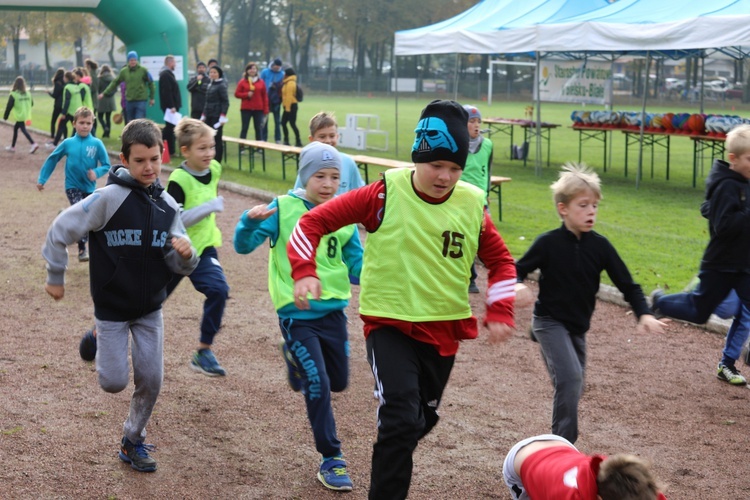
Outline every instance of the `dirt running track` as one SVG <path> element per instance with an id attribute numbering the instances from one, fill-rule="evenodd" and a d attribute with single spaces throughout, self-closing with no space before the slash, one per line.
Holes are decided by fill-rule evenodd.
<path id="1" fill-rule="evenodd" d="M 2 499 L 73 498 L 77 499 L 332 498 L 342 495 L 326 491 L 315 479 L 317 460 L 301 397 L 288 388 L 277 344 L 280 334 L 266 284 L 267 246 L 246 257 L 235 254 L 231 242 L 235 223 L 241 211 L 261 201 L 224 190 L 225 211 L 217 217 L 226 243 L 219 253 L 231 286 L 231 299 L 214 350 L 230 375 L 220 380 L 191 372 L 187 364 L 196 341 L 203 298 L 185 281 L 165 304 L 165 382 L 149 428 L 148 442 L 157 444 L 158 471 L 152 474 L 134 472 L 117 458 L 118 442 L 133 386 L 114 396 L 99 389 L 93 365 L 80 361 L 77 348 L 80 335 L 92 322 L 87 265 L 70 262 L 65 299 L 57 304 L 43 291 L 45 272 L 40 250 L 49 223 L 66 205 L 61 164 L 43 193 L 36 192 L 35 180 L 46 153 L 43 148 L 32 156 L 22 138 L 15 155 L 0 149 L 0 237 L 2 241 L 0 379 L 0 495 Z M 636 336 L 633 319 L 626 309 L 607 303 L 599 303 L 589 336 L 589 369 L 581 409 L 581 437 L 577 444 L 584 452 L 630 452 L 652 459 L 670 499 L 750 499 L 750 391 L 717 381 L 714 371 L 723 342 L 719 335 L 676 323 L 665 336 Z M 504 454 L 518 439 L 549 431 L 552 390 L 537 348 L 526 336 L 531 309 L 517 312 L 518 333 L 506 344 L 492 347 L 481 337 L 462 346 L 441 409 L 442 421 L 417 449 L 410 499 L 509 498 L 499 475 Z M 356 489 L 345 498 L 366 499 L 376 409 L 355 292 L 349 312 L 352 349 L 350 387 L 334 397 L 338 429 Z M 10 127 L 0 126 L 0 145 L 10 144 Z M 481 314 L 482 297 L 472 296 L 472 306 Z"/>

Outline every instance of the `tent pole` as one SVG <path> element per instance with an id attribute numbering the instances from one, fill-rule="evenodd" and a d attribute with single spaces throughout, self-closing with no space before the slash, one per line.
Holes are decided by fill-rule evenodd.
<path id="1" fill-rule="evenodd" d="M 700 104 L 700 113 L 703 114 L 704 112 L 704 97 L 705 89 L 704 85 L 705 81 L 705 53 L 701 50 L 701 81 Z"/>
<path id="2" fill-rule="evenodd" d="M 645 81 L 643 91 L 642 109 L 641 113 L 640 122 L 639 147 L 639 154 L 638 167 L 636 177 L 636 188 L 638 190 L 642 174 L 644 133 L 646 117 L 646 105 L 649 87 L 650 73 L 650 67 L 652 58 L 650 51 L 647 51 L 647 57 Z"/>
<path id="3" fill-rule="evenodd" d="M 394 54 L 392 66 L 394 74 L 394 78 L 395 108 L 395 151 L 396 157 L 398 157 L 399 145 L 398 121 L 399 116 L 398 109 L 398 63 L 398 56 Z"/>
<path id="4" fill-rule="evenodd" d="M 535 174 L 537 177 L 541 176 L 542 142 L 541 131 L 541 105 L 539 80 L 541 73 L 540 69 L 541 65 L 541 55 L 540 51 L 536 51 L 536 66 L 535 70 L 536 74 L 536 93 L 536 132 L 535 130 L 536 139 L 535 170 Z"/>
<path id="5" fill-rule="evenodd" d="M 458 79 L 459 57 L 459 53 L 456 53 L 455 67 L 454 74 L 454 101 L 458 102 Z"/>

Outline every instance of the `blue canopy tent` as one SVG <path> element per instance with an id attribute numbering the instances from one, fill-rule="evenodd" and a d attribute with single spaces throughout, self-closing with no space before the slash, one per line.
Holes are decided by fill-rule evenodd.
<path id="1" fill-rule="evenodd" d="M 750 0 L 713 0 L 705 3 L 676 0 L 619 0 L 612 3 L 602 0 L 530 0 L 522 3 L 505 0 L 484 0 L 471 9 L 442 23 L 395 33 L 394 55 L 400 56 L 433 53 L 536 53 L 537 60 L 551 53 L 562 54 L 579 53 L 585 55 L 599 54 L 611 58 L 627 53 L 679 57 L 682 50 L 702 56 L 717 51 L 738 59 L 747 56 L 746 46 L 750 46 Z M 481 43 L 470 45 L 472 39 L 480 39 Z M 641 171 L 639 159 L 638 181 Z M 537 122 L 540 116 L 537 104 Z"/>
<path id="2" fill-rule="evenodd" d="M 515 0 L 483 0 L 473 7 L 445 21 L 424 27 L 395 32 L 394 56 L 401 56 L 427 54 L 465 53 L 480 54 L 518 53 L 535 52 L 534 47 L 536 34 L 532 31 L 519 36 L 518 28 L 533 27 L 540 23 L 552 22 L 596 10 L 609 4 L 607 0 L 530 0 L 522 2 Z M 540 168 L 539 159 L 541 155 L 541 139 L 537 137 L 536 169 Z M 536 97 L 537 123 L 541 122 L 540 102 Z M 396 87 L 396 126 L 398 126 L 398 91 Z"/>

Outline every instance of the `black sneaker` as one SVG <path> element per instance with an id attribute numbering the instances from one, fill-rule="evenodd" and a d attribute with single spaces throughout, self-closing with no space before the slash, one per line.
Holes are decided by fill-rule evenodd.
<path id="1" fill-rule="evenodd" d="M 474 280 L 471 280 L 468 288 L 468 292 L 473 294 L 477 294 L 481 292 L 480 291 Z"/>
<path id="2" fill-rule="evenodd" d="M 157 468 L 157 464 L 155 460 L 148 455 L 155 450 L 155 445 L 145 444 L 141 442 L 132 443 L 127 437 L 123 437 L 121 443 L 121 448 L 119 454 L 119 458 L 123 461 L 130 464 L 133 469 L 140 472 L 154 472 Z"/>
<path id="3" fill-rule="evenodd" d="M 81 358 L 85 361 L 92 361 L 96 358 L 97 346 L 96 338 L 94 334 L 94 329 L 86 331 L 81 340 L 79 346 L 79 353 Z"/>

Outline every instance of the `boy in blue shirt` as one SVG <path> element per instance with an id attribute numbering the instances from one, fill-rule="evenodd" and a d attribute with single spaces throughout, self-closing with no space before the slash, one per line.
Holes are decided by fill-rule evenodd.
<path id="1" fill-rule="evenodd" d="M 359 276 L 361 270 L 363 250 L 356 225 L 348 225 L 325 237 L 315 258 L 319 275 L 327 291 L 317 300 L 310 300 L 310 309 L 302 310 L 295 305 L 294 288 L 286 246 L 300 217 L 315 207 L 333 198 L 339 186 L 341 158 L 334 147 L 313 141 L 301 150 L 299 174 L 305 189 L 297 189 L 275 199 L 268 205 L 258 205 L 243 213 L 236 227 L 234 242 L 235 250 L 242 255 L 250 253 L 268 238 L 271 245 L 269 257 L 269 290 L 279 317 L 279 324 L 285 340 L 282 348 L 288 361 L 290 387 L 303 393 L 317 449 L 322 458 L 317 477 L 326 488 L 338 491 L 349 491 L 353 488 L 341 450 L 341 443 L 337 437 L 331 402 L 331 392 L 341 392 L 347 387 L 349 346 L 346 316 L 344 312 L 351 296 L 349 275 Z"/>
<path id="2" fill-rule="evenodd" d="M 73 136 L 62 141 L 47 158 L 38 176 L 37 189 L 42 192 L 46 183 L 61 159 L 66 156 L 65 171 L 65 188 L 66 194 L 71 206 L 89 196 L 96 188 L 96 180 L 110 170 L 109 156 L 104 145 L 101 140 L 91 135 L 94 119 L 93 111 L 86 107 L 79 107 L 75 112 L 73 119 L 73 126 L 76 132 Z M 83 263 L 89 259 L 86 245 L 89 237 L 85 235 L 78 242 L 78 260 Z"/>

